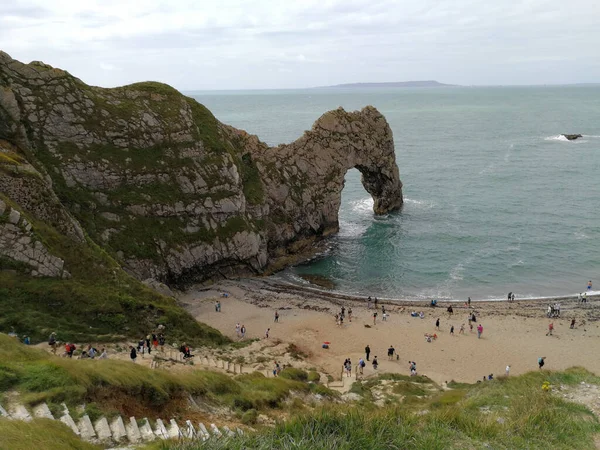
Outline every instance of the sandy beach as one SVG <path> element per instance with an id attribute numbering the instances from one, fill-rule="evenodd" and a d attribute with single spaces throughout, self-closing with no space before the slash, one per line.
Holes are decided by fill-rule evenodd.
<path id="1" fill-rule="evenodd" d="M 425 375 L 440 383 L 452 380 L 472 383 L 489 374 L 503 375 L 507 365 L 511 366 L 511 376 L 538 369 L 537 362 L 539 356 L 547 357 L 544 369 L 560 370 L 575 366 L 581 366 L 600 374 L 600 336 L 598 307 L 600 303 L 598 296 L 590 296 L 586 304 L 578 303 L 576 299 L 561 299 L 561 318 L 546 318 L 547 305 L 552 302 L 546 299 L 506 302 L 473 302 L 470 309 L 461 303 L 441 303 L 434 309 L 424 302 L 384 302 L 390 317 L 383 321 L 379 302 L 377 321 L 373 326 L 373 308 L 368 310 L 366 300 L 358 300 L 339 295 L 310 291 L 279 285 L 259 279 L 238 281 L 227 281 L 207 287 L 198 287 L 181 294 L 179 300 L 198 320 L 213 326 L 232 339 L 238 339 L 234 328 L 238 322 L 247 328 L 246 339 L 260 339 L 267 345 L 271 342 L 293 343 L 306 356 L 305 362 L 339 379 L 343 361 L 349 357 L 355 365 L 368 344 L 371 349 L 371 360 L 377 355 L 379 364 L 377 371 L 409 374 L 408 361 L 416 361 L 419 374 Z M 346 318 L 343 326 L 337 326 L 334 316 L 342 306 L 353 311 L 351 324 Z M 475 326 L 470 333 L 467 316 L 474 311 L 478 322 L 485 330 L 478 340 Z M 388 360 L 387 349 L 392 344 L 400 358 Z M 424 320 L 410 316 L 412 310 L 425 312 Z M 438 337 L 432 342 L 426 342 L 425 333 L 436 333 Z M 365 370 L 365 377 L 376 372 L 369 362 Z M 215 300 L 221 300 L 222 312 L 215 312 Z M 554 323 L 553 336 L 546 335 L 550 321 Z M 576 328 L 570 329 L 571 318 L 576 318 Z M 445 310 L 451 304 L 455 312 L 451 315 Z M 275 310 L 280 314 L 279 323 L 274 322 Z M 268 341 L 264 336 L 266 328 L 271 328 Z M 330 342 L 329 349 L 322 349 L 322 342 Z M 440 331 L 436 330 L 435 321 L 440 318 Z M 465 334 L 458 334 L 462 323 L 465 327 Z M 449 334 L 454 324 L 454 335 Z"/>

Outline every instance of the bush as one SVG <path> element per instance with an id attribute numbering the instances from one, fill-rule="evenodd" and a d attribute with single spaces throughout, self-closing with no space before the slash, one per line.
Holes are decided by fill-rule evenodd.
<path id="1" fill-rule="evenodd" d="M 257 421 L 258 415 L 258 411 L 254 409 L 250 409 L 245 412 L 244 413 L 241 418 L 241 422 L 246 425 L 252 425 L 256 423 Z"/>
<path id="2" fill-rule="evenodd" d="M 307 372 L 303 370 L 291 367 L 287 367 L 280 372 L 280 377 L 290 379 L 295 381 L 299 381 L 304 382 L 308 381 L 309 376 Z"/>
<path id="3" fill-rule="evenodd" d="M 318 372 L 314 371 L 310 371 L 308 374 L 308 381 L 311 382 L 319 382 L 320 380 L 320 375 Z"/>

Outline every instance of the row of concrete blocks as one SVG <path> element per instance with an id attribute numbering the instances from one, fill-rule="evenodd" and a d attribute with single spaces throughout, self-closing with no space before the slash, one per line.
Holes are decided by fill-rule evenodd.
<path id="1" fill-rule="evenodd" d="M 203 441 L 213 438 L 232 437 L 236 434 L 226 426 L 222 426 L 221 430 L 214 424 L 210 424 L 210 431 L 200 422 L 197 429 L 190 420 L 186 420 L 185 425 L 180 427 L 173 418 L 166 425 L 161 419 L 157 419 L 153 430 L 147 418 L 142 419 L 141 426 L 134 417 L 130 417 L 126 424 L 119 415 L 109 422 L 105 417 L 99 418 L 93 425 L 88 415 L 81 417 L 77 423 L 73 420 L 67 407 L 63 404 L 63 413 L 59 420 L 69 427 L 74 433 L 86 441 L 93 442 L 99 442 L 107 444 L 127 441 L 132 444 L 137 444 L 143 442 L 149 442 L 159 439 L 199 439 Z M 55 420 L 47 404 L 43 403 L 34 407 L 31 415 L 24 405 L 14 405 L 9 413 L 0 405 L 0 417 L 18 420 L 30 421 L 34 418 L 43 418 Z M 237 427 L 236 432 L 241 435 L 243 431 Z"/>

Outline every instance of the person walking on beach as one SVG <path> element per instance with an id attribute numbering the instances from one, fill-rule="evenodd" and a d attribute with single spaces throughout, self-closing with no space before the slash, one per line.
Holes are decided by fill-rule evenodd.
<path id="1" fill-rule="evenodd" d="M 277 323 L 279 322 L 279 314 L 277 310 L 275 312 L 274 318 L 274 322 Z"/>
<path id="2" fill-rule="evenodd" d="M 511 302 L 514 302 L 515 300 L 515 295 L 516 294 L 512 293 L 511 298 Z"/>
<path id="3" fill-rule="evenodd" d="M 366 360 L 369 361 L 369 357 L 371 350 L 369 345 L 368 344 L 365 348 L 365 350 Z"/>
<path id="4" fill-rule="evenodd" d="M 545 364 L 545 361 L 546 357 L 539 357 L 538 360 L 538 365 L 540 370 L 542 369 Z"/>
<path id="5" fill-rule="evenodd" d="M 137 352 L 135 348 L 136 347 L 130 346 L 130 357 L 133 363 L 137 362 L 136 361 L 137 356 Z"/>
<path id="6" fill-rule="evenodd" d="M 454 335 L 454 325 L 452 325 L 450 331 L 450 333 L 453 337 Z"/>
<path id="7" fill-rule="evenodd" d="M 267 328 L 265 332 L 265 339 L 268 339 L 269 338 L 270 328 Z"/>
<path id="8" fill-rule="evenodd" d="M 479 324 L 477 328 L 477 331 L 478 339 L 480 338 L 482 333 L 483 333 L 483 328 L 482 324 Z"/>
<path id="9" fill-rule="evenodd" d="M 438 330 L 440 330 L 439 325 L 440 327 L 440 320 L 438 317 L 435 324 L 435 328 Z"/>
<path id="10" fill-rule="evenodd" d="M 375 312 L 373 314 L 373 325 L 376 325 L 376 319 L 378 314 L 379 313 Z"/>
<path id="11" fill-rule="evenodd" d="M 348 315 L 349 321 L 351 324 L 352 320 L 352 310 L 350 307 L 348 310 Z"/>
<path id="12" fill-rule="evenodd" d="M 459 334 L 464 334 L 465 328 L 465 324 L 463 324 L 465 323 L 461 324 L 461 326 L 459 330 Z"/>
<path id="13" fill-rule="evenodd" d="M 394 347 L 391 344 L 390 347 L 388 349 L 388 354 L 387 352 L 388 358 L 389 360 L 393 360 L 393 356 L 395 351 Z"/>
<path id="14" fill-rule="evenodd" d="M 341 308 L 341 317 L 343 318 L 345 315 L 345 308 L 343 305 Z"/>
<path id="15" fill-rule="evenodd" d="M 507 364 L 505 371 L 505 376 L 508 377 L 510 372 L 510 367 L 512 366 L 508 365 Z"/>
<path id="16" fill-rule="evenodd" d="M 358 370 L 361 375 L 363 375 L 363 370 L 366 365 L 365 361 L 361 358 L 360 357 L 358 364 Z"/>
<path id="17" fill-rule="evenodd" d="M 573 318 L 570 325 L 570 329 L 574 329 L 575 328 L 576 320 L 577 319 Z"/>
<path id="18" fill-rule="evenodd" d="M 548 329 L 548 333 L 547 331 L 546 336 L 552 336 L 553 332 L 553 328 L 554 326 L 552 321 L 550 324 L 549 322 Z"/>
<path id="19" fill-rule="evenodd" d="M 410 375 L 412 376 L 416 376 L 417 374 L 416 366 L 416 362 L 412 361 L 409 361 L 409 365 Z"/>
<path id="20" fill-rule="evenodd" d="M 375 356 L 372 363 L 374 369 L 377 370 L 378 366 L 377 356 Z"/>
<path id="21" fill-rule="evenodd" d="M 470 309 L 471 305 L 471 299 L 472 298 L 468 297 L 468 306 Z"/>
<path id="22" fill-rule="evenodd" d="M 582 294 L 582 303 L 587 303 L 587 293 L 585 292 L 583 293 Z"/>
<path id="23" fill-rule="evenodd" d="M 246 332 L 246 328 L 245 325 L 242 325 L 240 331 L 241 335 L 240 339 L 244 339 L 245 337 Z"/>
<path id="24" fill-rule="evenodd" d="M 347 377 L 349 377 L 350 376 L 351 366 L 348 358 L 346 358 L 343 364 L 343 372 L 345 372 Z"/>
<path id="25" fill-rule="evenodd" d="M 241 327 L 240 323 L 237 323 L 235 327 L 236 334 L 238 338 L 240 337 L 240 333 Z"/>
<path id="26" fill-rule="evenodd" d="M 507 297 L 507 301 L 509 302 L 511 301 L 512 293 L 513 292 L 509 292 Z"/>

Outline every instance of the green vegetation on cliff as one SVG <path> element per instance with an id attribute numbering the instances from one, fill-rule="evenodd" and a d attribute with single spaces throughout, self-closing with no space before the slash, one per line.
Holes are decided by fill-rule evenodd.
<path id="1" fill-rule="evenodd" d="M 137 280 L 125 273 L 113 259 L 89 239 L 85 243 L 78 243 L 60 234 L 53 228 L 30 218 L 34 226 L 34 234 L 53 254 L 63 259 L 71 274 L 70 280 L 46 277 L 33 277 L 23 272 L 26 266 L 3 259 L 0 267 L 7 270 L 0 271 L 0 332 L 13 330 L 20 335 L 28 334 L 34 342 L 45 341 L 51 332 L 56 332 L 61 341 L 99 341 L 106 342 L 140 338 L 155 329 L 159 323 L 165 325 L 168 338 L 177 341 L 185 340 L 193 344 L 219 345 L 230 341 L 214 329 L 198 322 L 172 299 L 159 294 L 144 286 Z"/>

